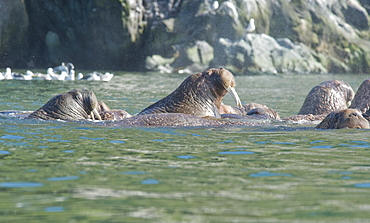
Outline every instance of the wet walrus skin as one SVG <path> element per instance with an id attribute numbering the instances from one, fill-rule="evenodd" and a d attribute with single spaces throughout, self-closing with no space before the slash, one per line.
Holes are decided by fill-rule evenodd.
<path id="1" fill-rule="evenodd" d="M 146 108 L 137 115 L 160 113 L 179 113 L 188 114 L 200 117 L 212 117 L 221 118 L 219 110 L 222 99 L 226 94 L 227 92 L 231 93 L 239 107 L 242 106 L 238 95 L 235 90 L 235 82 L 234 77 L 231 72 L 223 68 L 218 69 L 210 69 L 200 73 L 194 74 L 185 79 L 179 87 L 169 95 Z"/>
<path id="2" fill-rule="evenodd" d="M 207 127 L 228 126 L 232 125 L 237 126 L 259 126 L 262 124 L 257 123 L 242 121 L 235 121 L 219 119 L 211 118 L 203 118 L 187 114 L 177 113 L 157 113 L 153 114 L 138 115 L 118 121 L 101 123 L 102 125 L 107 126 L 131 127 L 134 126 L 155 126 L 178 127 L 195 127 L 200 126 Z"/>
<path id="3" fill-rule="evenodd" d="M 359 87 L 352 101 L 350 108 L 354 108 L 358 109 L 363 113 L 367 113 L 370 109 L 370 79 L 368 79 L 362 82 L 362 83 Z"/>
<path id="4" fill-rule="evenodd" d="M 222 103 L 220 109 L 220 111 L 222 118 L 231 118 L 235 117 L 240 116 L 239 118 L 241 118 L 251 116 L 262 119 L 272 119 L 279 120 L 281 119 L 278 113 L 272 109 L 269 108 L 265 105 L 257 103 L 250 103 L 246 104 L 241 108 L 233 107 Z"/>
<path id="5" fill-rule="evenodd" d="M 30 114 L 27 118 L 50 120 L 56 119 L 63 120 L 73 120 L 94 119 L 94 117 L 100 120 L 102 120 L 97 110 L 98 108 L 98 101 L 95 95 L 92 91 L 85 89 L 75 89 L 66 93 L 58 95 L 49 100 L 46 104 L 37 110 Z"/>
<path id="6" fill-rule="evenodd" d="M 354 96 L 354 92 L 351 86 L 347 83 L 343 81 L 335 80 L 330 81 L 325 81 L 311 89 L 306 98 L 298 114 L 299 115 L 326 115 L 333 111 L 347 109 L 350 103 Z"/>
<path id="7" fill-rule="evenodd" d="M 344 109 L 344 110 L 334 111 L 329 114 L 325 118 L 321 123 L 316 126 L 316 128 L 325 129 L 332 129 L 351 128 L 356 128 L 369 129 L 369 123 L 362 115 L 359 109 Z"/>
<path id="8" fill-rule="evenodd" d="M 100 114 L 102 120 L 122 120 L 126 118 L 132 117 L 129 113 L 123 110 L 115 109 L 110 109 L 104 102 L 100 101 L 99 102 L 99 110 L 98 108 L 99 116 Z"/>

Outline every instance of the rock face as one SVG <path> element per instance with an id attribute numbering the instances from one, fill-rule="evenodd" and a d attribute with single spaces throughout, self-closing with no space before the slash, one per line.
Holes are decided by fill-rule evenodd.
<path id="1" fill-rule="evenodd" d="M 0 67 L 9 66 L 13 66 L 17 64 L 20 60 L 24 59 L 25 53 L 26 43 L 26 35 L 29 25 L 29 21 L 25 6 L 23 0 L 14 0 L 10 1 L 1 1 L 0 4 Z"/>
<path id="2" fill-rule="evenodd" d="M 72 61 L 78 67 L 86 67 L 98 69 L 117 68 L 126 67 L 130 69 L 131 59 L 137 57 L 133 48 L 137 48 L 140 43 L 140 34 L 143 28 L 143 10 L 139 5 L 137 9 L 134 1 L 120 1 L 114 0 L 102 1 L 82 0 L 50 1 L 46 0 L 34 1 L 26 0 L 27 10 L 30 20 L 29 40 L 30 42 L 30 55 L 36 65 L 45 63 L 52 64 L 60 64 L 61 61 Z"/>
<path id="3" fill-rule="evenodd" d="M 159 70 L 165 72 L 197 72 L 211 67 L 222 66 L 237 74 L 250 74 L 263 72 L 274 73 L 296 72 L 300 73 L 353 72 L 370 72 L 370 43 L 369 16 L 370 4 L 365 0 L 310 1 L 260 0 L 226 0 L 222 1 L 206 0 L 200 1 L 182 0 L 82 0 L 50 1 L 14 0 L 0 3 L 0 57 L 0 66 L 41 67 L 59 64 L 63 61 L 71 61 L 79 68 L 98 69 L 149 70 Z M 246 28 L 253 17 L 257 28 L 250 34 Z"/>

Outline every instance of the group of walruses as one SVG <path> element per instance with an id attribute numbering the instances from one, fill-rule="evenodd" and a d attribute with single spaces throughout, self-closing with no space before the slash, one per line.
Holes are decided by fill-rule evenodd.
<path id="1" fill-rule="evenodd" d="M 110 122 L 104 122 L 105 125 L 124 126 L 211 126 L 240 125 L 244 126 L 261 125 L 261 122 L 247 121 L 252 117 L 289 121 L 295 121 L 304 120 L 321 122 L 315 127 L 326 129 L 351 128 L 369 128 L 370 107 L 370 80 L 365 80 L 358 89 L 356 95 L 349 84 L 339 80 L 326 81 L 314 87 L 308 94 L 298 115 L 282 119 L 275 111 L 264 105 L 253 103 L 242 105 L 238 95 L 235 90 L 235 80 L 233 74 L 224 68 L 212 69 L 191 75 L 183 81 L 179 87 L 166 97 L 149 106 L 136 115 L 132 116 L 123 110 L 111 109 L 103 102 L 98 101 L 93 91 L 82 89 L 72 90 L 66 93 L 55 96 L 39 109 L 30 114 L 27 118 L 32 118 L 48 120 L 52 119 L 67 120 L 81 120 L 85 119 L 114 120 Z M 223 104 L 222 100 L 226 93 L 230 93 L 236 101 L 236 107 Z"/>

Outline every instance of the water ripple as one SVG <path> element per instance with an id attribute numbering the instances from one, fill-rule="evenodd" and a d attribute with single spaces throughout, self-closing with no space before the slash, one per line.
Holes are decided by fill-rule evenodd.
<path id="1" fill-rule="evenodd" d="M 272 173 L 268 171 L 262 171 L 254 174 L 250 174 L 250 177 L 265 177 L 280 176 L 285 176 L 292 177 L 292 175 L 291 174 L 281 173 Z"/>
<path id="2" fill-rule="evenodd" d="M 194 156 L 188 155 L 183 155 L 179 156 L 176 157 L 183 159 L 187 159 L 196 158 Z"/>
<path id="3" fill-rule="evenodd" d="M 154 179 L 147 179 L 145 180 L 144 180 L 140 183 L 145 184 L 159 184 L 159 181 Z"/>
<path id="4" fill-rule="evenodd" d="M 77 176 L 68 176 L 64 177 L 54 177 L 46 179 L 49 181 L 59 181 L 74 180 L 79 179 L 79 177 Z"/>
<path id="5" fill-rule="evenodd" d="M 363 188 L 370 188 L 370 183 L 359 183 L 361 184 L 357 184 L 353 185 L 356 187 Z"/>
<path id="6" fill-rule="evenodd" d="M 126 171 L 128 172 L 123 172 L 123 174 L 134 175 L 138 175 L 147 174 L 147 172 L 139 171 Z"/>
<path id="7" fill-rule="evenodd" d="M 321 145 L 319 146 L 314 146 L 309 148 L 316 149 L 329 149 L 334 147 L 330 145 Z"/>
<path id="8" fill-rule="evenodd" d="M 125 141 L 117 140 L 112 140 L 108 142 L 112 143 L 127 143 Z"/>
<path id="9" fill-rule="evenodd" d="M 63 140 L 51 139 L 45 139 L 49 142 L 72 142 L 68 140 Z"/>
<path id="10" fill-rule="evenodd" d="M 99 140 L 103 140 L 106 138 L 96 138 L 82 137 L 83 136 L 79 137 L 82 139 L 94 140 L 95 141 Z"/>
<path id="11" fill-rule="evenodd" d="M 5 136 L 1 136 L 0 138 L 5 139 L 22 139 L 26 137 L 15 135 L 3 135 Z"/>
<path id="12" fill-rule="evenodd" d="M 42 183 L 32 182 L 2 182 L 1 184 L 0 182 L 0 187 L 12 188 L 16 188 L 31 187 L 40 187 L 44 185 Z"/>
<path id="13" fill-rule="evenodd" d="M 56 206 L 52 207 L 48 207 L 43 210 L 46 212 L 60 212 L 64 211 L 64 207 Z"/>
<path id="14" fill-rule="evenodd" d="M 225 151 L 223 152 L 219 152 L 218 154 L 234 155 L 238 155 L 251 154 L 255 154 L 254 152 L 248 151 Z"/>

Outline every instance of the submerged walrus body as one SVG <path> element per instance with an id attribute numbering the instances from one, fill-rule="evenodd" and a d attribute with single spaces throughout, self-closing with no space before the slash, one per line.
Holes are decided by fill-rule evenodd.
<path id="1" fill-rule="evenodd" d="M 160 113 L 179 113 L 188 114 L 200 117 L 212 117 L 221 118 L 219 110 L 222 99 L 228 91 L 233 96 L 238 106 L 242 106 L 238 95 L 235 90 L 235 83 L 234 76 L 227 70 L 223 68 L 218 69 L 210 69 L 200 73 L 194 74 L 185 79 L 180 86 L 169 95 L 146 108 L 137 115 Z"/>
<path id="2" fill-rule="evenodd" d="M 352 128 L 358 128 L 369 129 L 369 122 L 366 120 L 358 109 L 343 109 L 345 110 L 334 111 L 329 114 L 325 118 L 321 123 L 316 126 L 316 128 L 325 129 L 331 129 Z"/>
<path id="3" fill-rule="evenodd" d="M 233 125 L 236 126 L 259 126 L 262 124 L 260 123 L 244 121 L 236 121 L 219 119 L 211 118 L 203 118 L 187 114 L 179 113 L 157 113 L 153 114 L 138 115 L 118 121 L 102 123 L 106 126 L 118 126 L 122 127 L 137 126 L 155 126 L 178 127 L 180 126 L 187 127 L 193 126 L 191 127 L 203 126 L 212 127 Z"/>
<path id="4" fill-rule="evenodd" d="M 92 91 L 85 89 L 75 89 L 63 94 L 58 95 L 49 100 L 46 104 L 29 115 L 27 118 L 41 119 L 48 120 L 56 119 L 63 120 L 73 120 L 94 119 L 95 117 L 100 120 L 102 120 L 98 112 L 98 101 L 95 95 Z"/>
<path id="5" fill-rule="evenodd" d="M 230 105 L 221 104 L 220 111 L 222 118 L 231 118 L 240 116 L 239 119 L 250 117 L 256 118 L 259 119 L 266 119 L 279 120 L 281 119 L 278 113 L 272 109 L 269 108 L 265 105 L 257 103 L 250 103 L 246 104 L 241 108 L 229 106 Z"/>
<path id="6" fill-rule="evenodd" d="M 99 115 L 100 115 L 102 120 L 122 120 L 126 118 L 132 117 L 129 113 L 123 110 L 115 109 L 110 109 L 104 102 L 100 101 L 99 102 Z"/>

